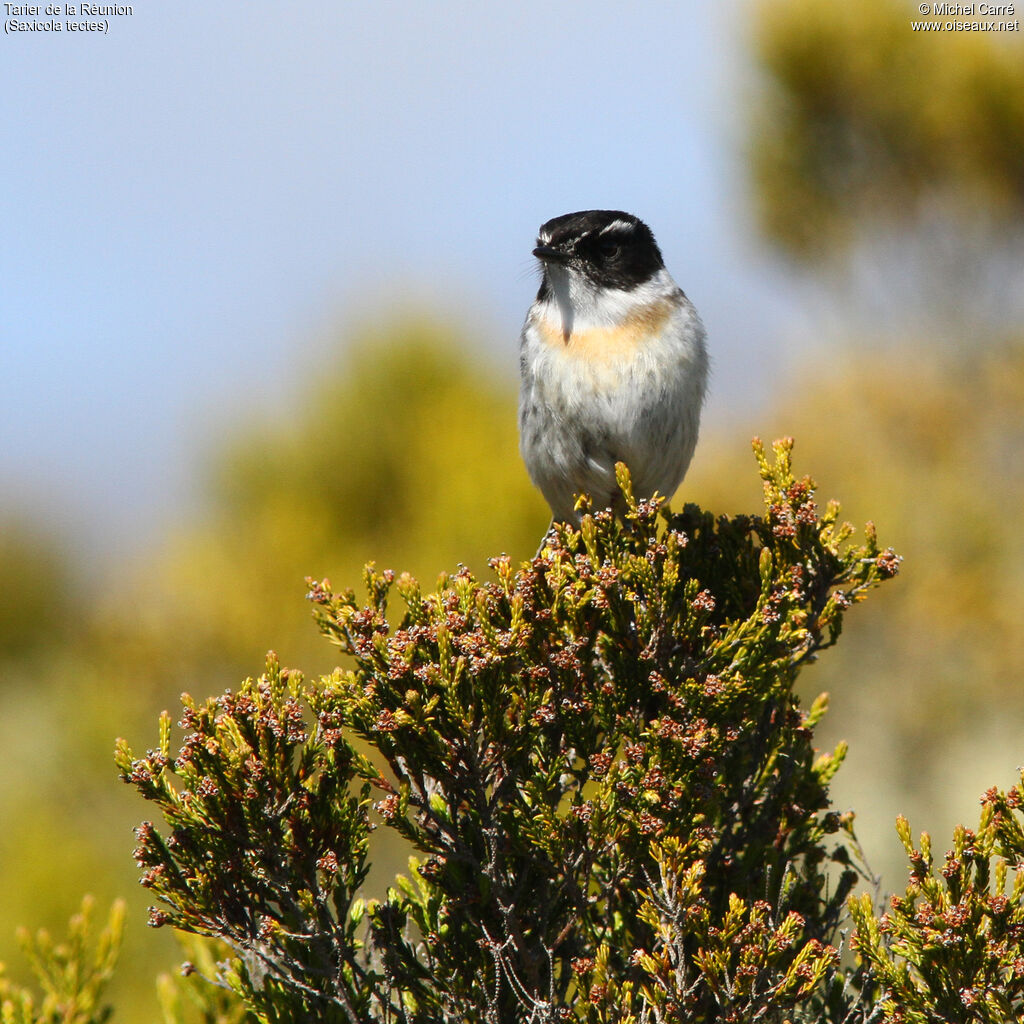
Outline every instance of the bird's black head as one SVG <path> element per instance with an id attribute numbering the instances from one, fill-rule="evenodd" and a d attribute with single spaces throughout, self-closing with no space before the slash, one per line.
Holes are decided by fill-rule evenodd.
<path id="1" fill-rule="evenodd" d="M 534 254 L 546 269 L 538 298 L 546 298 L 548 283 L 548 266 L 561 264 L 584 275 L 597 286 L 629 291 L 647 281 L 664 266 L 661 253 L 652 233 L 645 223 L 629 213 L 612 210 L 592 210 L 566 214 L 549 220 L 540 229 Z"/>

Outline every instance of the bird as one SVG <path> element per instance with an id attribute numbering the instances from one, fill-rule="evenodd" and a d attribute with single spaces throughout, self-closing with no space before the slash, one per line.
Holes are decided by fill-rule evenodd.
<path id="1" fill-rule="evenodd" d="M 614 472 L 618 461 L 627 464 L 636 498 L 671 497 L 685 477 L 696 446 L 709 366 L 705 328 L 694 306 L 669 274 L 651 229 L 636 216 L 619 210 L 586 210 L 555 217 L 540 227 L 533 253 L 542 269 L 539 291 L 526 316 L 520 338 L 520 388 L 518 416 L 521 454 L 531 479 L 551 507 L 552 521 L 579 524 L 578 495 L 587 494 L 596 509 L 625 510 Z"/>

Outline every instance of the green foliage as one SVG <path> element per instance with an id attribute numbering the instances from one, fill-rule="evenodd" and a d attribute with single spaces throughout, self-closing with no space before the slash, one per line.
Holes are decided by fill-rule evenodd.
<path id="1" fill-rule="evenodd" d="M 755 3 L 754 50 L 766 78 L 756 98 L 748 154 L 753 180 L 752 193 L 765 235 L 788 254 L 812 266 L 832 266 L 849 256 L 851 244 L 867 231 L 912 226 L 917 219 L 951 214 L 976 227 L 980 219 L 989 231 L 1019 225 L 1024 217 L 1024 53 L 1016 35 L 989 32 L 921 33 L 911 30 L 911 20 L 922 19 L 916 5 L 894 0 L 866 0 L 857 4 L 823 4 L 808 0 Z"/>
<path id="2" fill-rule="evenodd" d="M 950 835 L 957 822 L 973 825 L 976 795 L 992 784 L 1011 785 L 1024 723 L 1024 648 L 1018 610 L 1024 603 L 1024 535 L 1018 510 L 1024 509 L 1024 460 L 1012 456 L 1024 443 L 1024 344 L 975 347 L 968 364 L 945 352 L 874 347 L 859 339 L 845 352 L 826 350 L 794 377 L 789 404 L 757 417 L 765 430 L 793 432 L 822 492 L 844 496 L 844 515 L 856 522 L 872 518 L 887 541 L 906 558 L 898 587 L 883 587 L 848 620 L 840 643 L 799 677 L 798 690 L 807 701 L 823 690 L 830 693 L 832 711 L 819 726 L 818 741 L 824 748 L 848 740 L 851 754 L 831 789 L 837 806 L 857 808 L 857 835 L 888 890 L 901 885 L 904 860 L 891 826 L 899 812 L 937 836 Z M 749 508 L 754 495 L 742 453 L 709 436 L 685 486 L 706 507 L 727 510 Z"/>
<path id="3" fill-rule="evenodd" d="M 873 985 L 880 991 L 881 1020 L 888 1024 L 938 1024 L 950 1021 L 973 1021 L 996 1024 L 1024 1019 L 1024 773 L 1019 784 L 1005 793 L 993 788 L 985 794 L 978 829 L 956 828 L 953 849 L 947 852 L 939 878 L 934 871 L 930 837 L 923 832 L 920 849 L 914 848 L 907 820 L 901 817 L 896 828 L 912 865 L 910 879 L 904 896 L 893 895 L 888 913 L 876 920 L 869 896 L 850 903 L 856 924 L 856 948 L 871 968 Z M 1010 868 L 1015 868 L 1009 895 L 1007 889 Z"/>
<path id="4" fill-rule="evenodd" d="M 1021 650 L 1014 610 L 1023 577 L 1020 536 L 1010 509 L 1020 506 L 1022 477 L 1013 452 L 1023 405 L 1020 347 L 988 353 L 969 372 L 931 357 L 910 363 L 869 350 L 795 388 L 793 400 L 774 417 L 775 429 L 795 430 L 806 438 L 804 455 L 829 493 L 846 493 L 855 518 L 872 514 L 913 568 L 889 594 L 878 594 L 847 626 L 841 644 L 796 681 L 812 696 L 821 687 L 842 711 L 841 734 L 856 739 L 853 781 L 873 798 L 854 801 L 862 813 L 889 818 L 879 792 L 899 779 L 901 803 L 916 795 L 902 786 L 911 768 L 916 786 L 937 775 L 942 762 L 919 744 L 944 741 L 956 729 L 976 728 L 986 708 L 998 706 L 1007 720 L 1019 701 Z M 269 637 L 292 653 L 301 628 L 316 633 L 298 614 L 294 628 L 280 616 L 295 576 L 323 564 L 334 574 L 378 542 L 365 535 L 344 540 L 344 524 L 315 489 L 316 475 L 345 472 L 345 461 L 330 446 L 341 429 L 330 429 L 309 448 L 330 450 L 299 478 L 297 454 L 269 431 L 270 442 L 250 438 L 253 450 L 276 452 L 264 472 L 239 475 L 213 520 L 195 525 L 179 546 L 182 560 L 173 569 L 167 552 L 146 562 L 145 583 L 156 592 L 113 587 L 121 602 L 110 634 L 95 629 L 95 609 L 83 605 L 70 618 L 92 632 L 92 648 L 62 655 L 61 672 L 19 691 L 24 699 L 7 707 L 5 749 L 32 771 L 5 794 L 8 898 L 26 903 L 13 911 L 24 918 L 52 912 L 46 902 L 97 883 L 110 892 L 100 859 L 83 857 L 86 841 L 116 846 L 131 806 L 113 821 L 100 798 L 81 799 L 95 742 L 115 729 L 133 728 L 148 688 L 181 690 L 180 678 L 191 678 L 194 694 Z M 794 1019 L 841 1021 L 858 1008 L 859 992 L 846 972 L 826 973 L 819 989 L 785 1012 L 797 989 L 783 982 L 799 965 L 790 951 L 757 953 L 757 963 L 766 966 L 745 991 L 743 945 L 759 948 L 786 925 L 791 909 L 781 879 L 744 899 L 726 929 L 729 902 L 708 903 L 705 915 L 688 913 L 677 927 L 671 899 L 682 905 L 689 861 L 673 865 L 666 845 L 651 854 L 650 877 L 636 885 L 660 903 L 663 926 L 648 923 L 642 951 L 650 960 L 622 962 L 584 954 L 575 959 L 574 977 L 588 997 L 608 984 L 632 984 L 630 998 L 663 1007 L 700 978 L 734 1007 L 767 1006 Z M 193 975 L 161 981 L 161 1002 L 166 1020 L 245 1020 L 246 1004 L 230 990 L 207 984 L 238 949 L 206 964 L 190 950 Z M 758 479 L 707 438 L 686 490 L 711 508 L 749 508 Z M 116 998 L 132 1019 L 141 1019 L 123 983 L 142 978 L 150 994 L 154 959 L 166 964 L 175 943 L 138 942 Z M 67 844 L 60 872 L 54 872 L 50 827 L 27 840 L 21 823 L 47 798 L 67 823 Z M 430 524 L 408 503 L 411 529 L 423 564 L 443 564 L 454 556 L 429 547 Z M 352 406 L 392 351 L 382 346 L 377 370 L 371 358 L 356 362 L 343 397 Z M 383 841 L 371 848 L 376 875 L 389 876 L 404 859 L 401 843 Z M 694 974 L 693 962 L 671 950 L 668 935 L 684 932 L 688 946 L 715 951 Z M 662 980 L 646 974 L 652 964 L 672 964 L 672 956 L 687 969 Z M 731 575 L 728 559 L 713 560 L 714 588 L 728 587 Z M 46 718 L 23 720 L 18 712 L 49 694 Z M 463 385 L 489 401 L 499 389 L 467 378 Z M 450 461 L 468 488 L 476 463 Z M 828 964 L 828 946 L 841 944 L 833 933 L 809 969 Z M 948 772 L 939 781 L 946 796 L 966 768 Z M 495 498 L 495 506 L 512 509 L 523 497 Z M 374 761 L 391 786 L 402 791 L 395 774 Z M 33 740 L 41 728 L 54 737 L 55 746 Z M 736 922 L 744 922 L 745 942 L 732 942 Z M 434 413 L 426 402 L 412 434 Z M 309 532 L 309 520 L 328 519 L 333 525 Z M 537 537 L 508 543 L 533 551 Z M 834 746 L 817 725 L 817 745 Z M 439 432 L 430 444 L 456 447 Z M 291 426 L 297 433 L 306 421 L 297 412 Z M 327 408 L 305 401 L 305 413 Z M 381 826 L 379 812 L 371 811 L 370 824 Z"/>
<path id="5" fill-rule="evenodd" d="M 7 769 L 0 780 L 0 854 L 6 886 L 0 913 L 0 960 L 23 970 L 13 931 L 19 922 L 58 931 L 87 890 L 103 902 L 127 893 L 129 910 L 123 953 L 134 969 L 115 974 L 111 996 L 128 1019 L 141 1019 L 152 1002 L 152 979 L 176 953 L 170 930 L 156 937 L 143 926 L 144 890 L 133 891 L 131 864 L 123 859 L 123 835 L 138 820 L 133 795 L 126 787 L 109 788 L 109 739 L 121 734 L 143 745 L 156 715 L 187 688 L 198 696 L 221 692 L 227 680 L 241 680 L 272 646 L 285 662 L 318 674 L 337 663 L 333 648 L 321 641 L 302 596 L 304 577 L 311 572 L 357 581 L 367 558 L 431 574 L 458 559 L 485 570 L 487 556 L 504 547 L 516 558 L 533 552 L 546 521 L 545 504 L 532 486 L 516 454 L 515 387 L 485 359 L 497 347 L 437 316 L 393 315 L 368 327 L 338 328 L 315 358 L 315 377 L 278 402 L 224 415 L 206 435 L 209 472 L 196 482 L 197 508 L 168 518 L 173 527 L 126 562 L 114 558 L 90 565 L 80 561 L 88 538 L 68 536 L 64 545 L 47 540 L 37 526 L 48 518 L 30 509 L 0 530 L 0 566 L 5 584 L 0 599 L 0 688 L 5 694 L 0 734 Z M 375 854 L 372 887 L 405 865 L 405 851 L 384 849 Z M 53 845 L 53 822 L 61 821 L 61 843 Z M 65 506 L 67 494 L 50 503 Z"/>
<path id="6" fill-rule="evenodd" d="M 256 1024 L 256 1018 L 247 1012 L 244 1004 L 230 988 L 212 982 L 218 971 L 218 961 L 228 961 L 232 951 L 225 942 L 203 939 L 195 935 L 181 934 L 181 945 L 189 959 L 184 962 L 178 978 L 164 973 L 157 978 L 157 991 L 164 1024 Z"/>
<path id="7" fill-rule="evenodd" d="M 124 916 L 124 905 L 118 901 L 113 905 L 106 926 L 95 940 L 91 928 L 92 900 L 86 897 L 79 913 L 70 920 L 67 940 L 58 943 L 43 929 L 34 937 L 23 931 L 18 935 L 42 994 L 41 998 L 28 989 L 15 984 L 0 975 L 0 1019 L 5 1024 L 101 1024 L 111 1016 L 112 1008 L 102 1003 L 101 997 L 114 969 L 120 947 Z"/>
<path id="8" fill-rule="evenodd" d="M 845 752 L 819 755 L 811 743 L 826 700 L 802 712 L 792 690 L 799 668 L 838 638 L 845 609 L 898 569 L 899 557 L 879 549 L 871 528 L 863 545 L 854 545 L 834 503 L 819 513 L 810 481 L 792 477 L 789 442 L 778 442 L 772 459 L 756 444 L 767 514 L 717 519 L 693 506 L 672 517 L 655 502 L 629 502 L 625 520 L 588 512 L 579 530 L 560 526 L 533 560 L 516 569 L 506 556 L 492 559 L 489 583 L 462 568 L 425 596 L 413 577 L 366 569 L 367 604 L 323 581 L 310 586 L 322 629 L 354 662 L 311 684 L 269 659 L 265 675 L 203 705 L 184 698 L 184 745 L 172 756 L 170 719 L 163 717 L 158 748 L 136 758 L 122 741 L 116 758 L 123 777 L 160 808 L 169 829 L 140 825 L 136 856 L 159 903 L 150 921 L 225 940 L 235 953 L 218 976 L 259 1020 L 578 1021 L 702 1019 L 782 1021 L 796 1006 L 815 1014 L 835 984 L 837 929 L 854 877 L 844 839 L 850 824 L 829 808 L 827 787 Z M 410 870 L 380 902 L 362 899 L 371 831 L 384 825 L 414 847 Z M 826 868 L 834 861 L 840 870 L 831 888 Z"/>
<path id="9" fill-rule="evenodd" d="M 723 912 L 713 914 L 706 895 L 706 864 L 689 856 L 685 844 L 671 838 L 651 846 L 660 874 L 652 886 L 641 892 L 640 919 L 652 929 L 652 952 L 637 948 L 630 959 L 643 972 L 637 982 L 617 980 L 608 969 L 608 947 L 602 948 L 588 995 L 597 1010 L 590 1013 L 590 1020 L 687 1020 L 695 1011 L 731 1021 L 780 1021 L 801 1005 L 818 1006 L 818 990 L 825 978 L 832 975 L 840 957 L 837 950 L 815 938 L 807 939 L 807 920 L 795 910 L 784 911 L 785 893 L 774 903 L 764 899 L 749 902 L 732 893 Z M 624 1019 L 615 1015 L 627 1007 L 632 1012 Z"/>

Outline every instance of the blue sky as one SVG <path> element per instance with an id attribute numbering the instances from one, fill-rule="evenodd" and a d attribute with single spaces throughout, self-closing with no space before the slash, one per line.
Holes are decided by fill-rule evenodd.
<path id="1" fill-rule="evenodd" d="M 22 33 L 1 40 L 3 242 L 0 251 L 0 506 L 26 508 L 77 543 L 116 558 L 159 532 L 195 504 L 203 455 L 238 412 L 282 405 L 311 373 L 335 329 L 407 306 L 429 307 L 479 326 L 479 342 L 515 390 L 517 331 L 535 288 L 529 251 L 538 224 L 568 210 L 602 206 L 628 208 L 652 224 L 673 274 L 699 307 L 709 328 L 715 368 L 708 419 L 719 424 L 771 395 L 779 373 L 776 353 L 792 334 L 797 300 L 751 239 L 739 154 L 747 68 L 740 3 L 437 3 L 157 3 L 145 0 L 102 35 Z"/>

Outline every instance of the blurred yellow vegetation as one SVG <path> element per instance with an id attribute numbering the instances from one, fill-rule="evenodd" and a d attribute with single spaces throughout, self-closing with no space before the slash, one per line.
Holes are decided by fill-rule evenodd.
<path id="1" fill-rule="evenodd" d="M 937 352 L 922 360 L 923 346 L 866 348 L 852 341 L 841 353 L 803 370 L 793 385 L 793 398 L 764 417 L 758 430 L 795 435 L 799 459 L 811 468 L 823 494 L 841 498 L 845 515 L 857 524 L 869 518 L 906 558 L 900 582 L 851 625 L 877 655 L 882 652 L 899 687 L 887 701 L 907 700 L 900 728 L 908 738 L 925 738 L 932 730 L 948 728 L 947 718 L 989 714 L 994 704 L 1015 703 L 1024 709 L 1024 635 L 1019 626 L 1020 607 L 1024 606 L 1024 536 L 1021 531 L 1024 487 L 1024 344 L 984 347 L 969 361 Z M 729 481 L 742 479 L 743 452 L 712 438 L 685 488 L 713 508 L 738 506 Z M 846 637 L 824 672 L 852 671 L 865 655 Z"/>
<path id="2" fill-rule="evenodd" d="M 885 831 L 869 847 L 891 849 L 891 822 L 898 811 L 941 833 L 970 816 L 970 805 L 987 785 L 1012 782 L 1011 770 L 1024 759 L 1024 635 L 1019 624 L 1024 575 L 1022 538 L 1024 413 L 1024 47 L 1020 32 L 914 32 L 912 20 L 951 20 L 896 0 L 824 5 L 802 0 L 754 0 L 749 41 L 760 73 L 748 112 L 747 154 L 753 203 L 765 240 L 802 267 L 850 325 L 827 339 L 818 364 L 804 366 L 792 396 L 759 430 L 792 433 L 825 492 L 842 498 L 848 516 L 875 518 L 881 533 L 906 556 L 901 582 L 855 619 L 835 655 L 807 676 L 807 685 L 836 691 L 830 726 L 851 739 L 851 757 L 834 788 L 860 810 L 861 832 Z M 980 14 L 955 20 L 997 20 Z"/>
<path id="3" fill-rule="evenodd" d="M 209 508 L 160 547 L 119 572 L 102 594 L 85 594 L 72 606 L 58 550 L 12 526 L 0 551 L 0 570 L 10 582 L 0 634 L 6 653 L 7 713 L 0 730 L 9 764 L 0 795 L 6 825 L 0 848 L 7 886 L 0 908 L 0 957 L 19 963 L 12 932 L 20 921 L 57 927 L 84 891 L 131 897 L 125 958 L 152 967 L 114 981 L 147 989 L 176 952 L 164 937 L 144 931 L 145 895 L 136 885 L 130 828 L 148 813 L 114 782 L 110 750 L 117 734 L 143 745 L 152 739 L 154 717 L 185 689 L 201 697 L 225 690 L 259 668 L 269 647 L 309 674 L 333 668 L 338 654 L 321 640 L 304 597 L 307 574 L 358 586 L 366 560 L 415 572 L 429 588 L 441 571 L 454 571 L 459 562 L 486 573 L 486 558 L 504 550 L 517 559 L 531 555 L 547 523 L 546 506 L 530 485 L 518 456 L 514 384 L 488 371 L 450 326 L 423 316 L 339 339 L 337 365 L 324 368 L 283 417 L 254 418 L 211 455 Z"/>
<path id="4" fill-rule="evenodd" d="M 851 619 L 837 648 L 803 676 L 804 699 L 828 690 L 834 698 L 819 735 L 825 747 L 841 738 L 850 741 L 850 756 L 832 786 L 839 804 L 853 807 L 873 867 L 892 879 L 900 861 L 891 825 L 898 813 L 907 814 L 917 827 L 948 835 L 954 824 L 968 819 L 986 786 L 1011 782 L 1024 753 L 1024 633 L 1019 622 L 1024 600 L 1024 460 L 1024 336 L 1017 343 L 981 348 L 970 361 L 915 345 L 872 347 L 855 342 L 802 370 L 790 394 L 756 424 L 767 436 L 794 435 L 799 463 L 810 468 L 823 496 L 842 500 L 844 516 L 857 526 L 871 518 L 883 538 L 905 557 L 898 582 Z M 744 452 L 735 438 L 709 437 L 683 490 L 707 507 L 728 510 L 751 507 L 751 495 L 735 495 L 732 482 L 743 479 Z"/>
<path id="5" fill-rule="evenodd" d="M 761 70 L 746 150 L 752 174 L 754 204 L 764 235 L 798 260 L 833 264 L 849 255 L 850 246 L 869 231 L 895 222 L 904 229 L 938 205 L 943 216 L 1019 225 L 1024 214 L 1024 50 L 1019 33 L 969 32 L 913 32 L 911 20 L 949 20 L 921 16 L 917 4 L 893 0 L 864 0 L 856 4 L 819 3 L 814 0 L 759 0 L 752 4 L 752 48 Z"/>
<path id="6" fill-rule="evenodd" d="M 286 663 L 317 671 L 333 668 L 333 654 L 322 645 L 302 598 L 307 574 L 357 582 L 367 560 L 413 572 L 429 585 L 442 570 L 453 571 L 460 561 L 479 571 L 494 552 L 530 555 L 545 524 L 544 505 L 531 487 L 518 458 L 514 389 L 472 359 L 470 343 L 456 339 L 454 329 L 424 317 L 341 340 L 337 367 L 326 367 L 283 417 L 252 421 L 214 455 L 209 516 L 182 529 L 162 553 L 141 563 L 127 593 L 119 592 L 105 609 L 106 645 L 133 646 L 146 665 L 144 685 L 165 690 L 163 681 L 185 679 L 203 693 L 249 672 L 272 646 Z"/>

